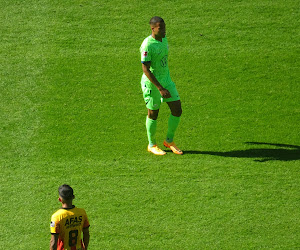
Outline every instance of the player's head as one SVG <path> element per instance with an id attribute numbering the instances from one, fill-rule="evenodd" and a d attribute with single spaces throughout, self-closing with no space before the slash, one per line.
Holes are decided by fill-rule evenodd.
<path id="1" fill-rule="evenodd" d="M 59 200 L 63 203 L 68 203 L 72 202 L 72 201 L 75 197 L 73 193 L 73 189 L 68 185 L 66 184 L 61 185 L 58 189 L 59 196 Z"/>
<path id="2" fill-rule="evenodd" d="M 151 18 L 149 23 L 152 31 L 152 34 L 158 37 L 164 38 L 166 34 L 166 28 L 164 20 L 161 17 L 155 16 Z"/>

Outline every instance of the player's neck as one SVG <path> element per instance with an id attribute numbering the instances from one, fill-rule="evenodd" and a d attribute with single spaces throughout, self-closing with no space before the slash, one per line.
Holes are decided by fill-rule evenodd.
<path id="1" fill-rule="evenodd" d="M 64 208 L 68 209 L 73 208 L 73 204 L 71 203 L 62 203 L 62 208 Z"/>
<path id="2" fill-rule="evenodd" d="M 162 42 L 162 37 L 160 36 L 158 36 L 154 34 L 152 34 L 152 37 L 156 40 Z"/>

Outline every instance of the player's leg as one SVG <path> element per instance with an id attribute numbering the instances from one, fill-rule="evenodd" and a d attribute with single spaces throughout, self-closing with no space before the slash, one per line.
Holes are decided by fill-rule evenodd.
<path id="1" fill-rule="evenodd" d="M 148 151 L 151 152 L 156 155 L 165 155 L 166 153 L 166 152 L 162 150 L 156 145 L 156 141 L 155 137 L 157 124 L 157 119 L 159 111 L 160 110 L 152 110 L 148 109 L 148 115 L 146 121 L 146 125 L 148 140 L 149 142 L 148 147 Z"/>
<path id="2" fill-rule="evenodd" d="M 168 128 L 166 140 L 164 142 L 164 146 L 169 148 L 176 154 L 183 154 L 183 153 L 176 145 L 173 140 L 174 140 L 174 138 L 175 132 L 179 124 L 181 115 L 182 113 L 181 101 L 180 100 L 176 100 L 176 101 L 167 102 L 168 105 L 170 109 L 171 113 L 169 117 L 168 124 Z"/>
<path id="3" fill-rule="evenodd" d="M 161 155 L 167 154 L 164 151 L 157 147 L 156 142 L 156 137 L 155 137 L 157 125 L 157 119 L 161 102 L 161 97 L 159 91 L 156 89 L 149 89 L 145 86 L 143 90 L 143 93 L 147 109 L 148 109 L 148 114 L 146 120 L 146 128 L 149 145 L 148 143 L 148 151 L 154 153 L 152 154 Z"/>
<path id="4" fill-rule="evenodd" d="M 175 100 L 177 101 L 167 102 L 167 103 L 170 109 L 172 115 L 178 117 L 180 117 L 182 115 L 182 111 L 181 102 L 180 100 Z"/>
<path id="5" fill-rule="evenodd" d="M 173 142 L 173 137 L 174 139 L 175 132 L 179 124 L 181 115 L 182 114 L 181 101 L 179 100 L 171 102 L 169 102 L 167 103 L 169 107 L 171 112 L 168 122 L 168 128 L 166 140 L 169 143 Z"/>
<path id="6" fill-rule="evenodd" d="M 157 119 L 159 111 L 160 110 L 154 110 L 148 109 L 148 114 L 146 120 L 146 127 L 148 139 L 149 145 L 149 147 L 154 147 L 152 146 L 156 145 L 156 141 L 155 137 L 157 125 Z"/>
<path id="7" fill-rule="evenodd" d="M 165 99 L 162 101 L 167 102 L 171 112 L 168 123 L 168 130 L 166 140 L 169 143 L 173 142 L 174 135 L 180 121 L 181 113 L 182 115 L 182 110 L 180 98 L 178 92 L 174 83 L 172 81 L 168 86 L 167 88 L 169 91 L 171 95 L 171 98 Z"/>

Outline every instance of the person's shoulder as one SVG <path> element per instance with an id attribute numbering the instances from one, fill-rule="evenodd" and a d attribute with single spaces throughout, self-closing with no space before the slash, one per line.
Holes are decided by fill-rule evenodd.
<path id="1" fill-rule="evenodd" d="M 143 40 L 141 47 L 144 47 L 149 46 L 153 43 L 152 42 L 153 39 L 151 35 L 147 37 Z"/>
<path id="2" fill-rule="evenodd" d="M 58 217 L 65 212 L 64 209 L 61 208 L 59 209 L 52 214 L 52 218 L 57 217 Z"/>
<path id="3" fill-rule="evenodd" d="M 76 209 L 83 211 L 85 211 L 85 209 L 83 208 L 76 207 Z"/>
<path id="4" fill-rule="evenodd" d="M 74 209 L 73 207 L 74 211 L 77 211 L 79 213 L 86 213 L 85 209 L 83 208 L 74 207 Z"/>
<path id="5" fill-rule="evenodd" d="M 143 41 L 143 43 L 148 42 L 149 42 L 150 39 L 151 41 L 152 36 L 150 35 L 146 37 Z"/>

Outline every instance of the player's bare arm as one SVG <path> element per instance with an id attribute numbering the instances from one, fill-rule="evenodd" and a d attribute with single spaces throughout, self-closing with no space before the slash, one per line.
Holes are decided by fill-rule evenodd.
<path id="1" fill-rule="evenodd" d="M 89 227 L 87 228 L 83 228 L 83 241 L 85 248 L 85 250 L 89 249 L 88 248 L 90 237 L 89 231 Z"/>
<path id="2" fill-rule="evenodd" d="M 142 68 L 144 73 L 151 82 L 157 87 L 160 92 L 161 96 L 164 98 L 170 98 L 171 96 L 170 92 L 166 89 L 162 87 L 162 86 L 158 81 L 151 71 L 150 70 L 151 62 L 145 62 L 143 63 L 142 64 Z"/>
<path id="3" fill-rule="evenodd" d="M 59 235 L 57 234 L 51 234 L 50 245 L 50 250 L 56 250 L 57 248 L 57 244 Z"/>

